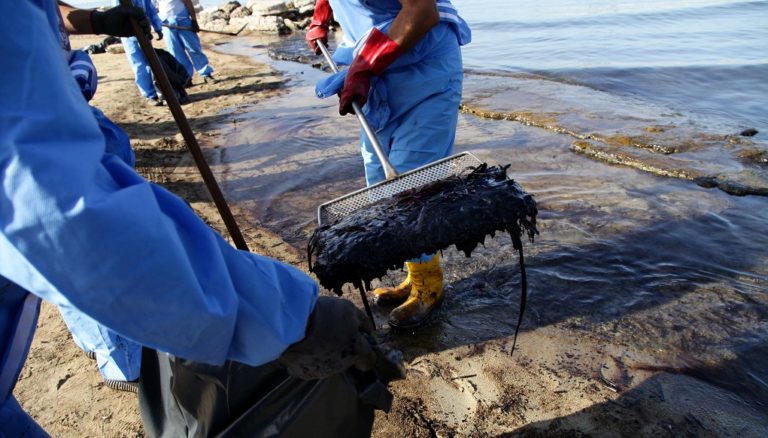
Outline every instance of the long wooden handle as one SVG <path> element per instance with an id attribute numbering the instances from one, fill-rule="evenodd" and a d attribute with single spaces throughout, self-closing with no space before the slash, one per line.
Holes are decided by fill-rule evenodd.
<path id="1" fill-rule="evenodd" d="M 177 125 L 194 160 L 206 186 L 217 208 L 236 247 L 242 250 L 249 250 L 244 238 L 232 214 L 216 180 L 203 154 L 171 85 L 148 37 L 134 19 L 130 17 L 130 22 L 143 53 L 150 65 L 152 72 L 169 107 Z M 120 0 L 120 4 L 124 6 L 133 6 L 130 0 Z"/>
<path id="2" fill-rule="evenodd" d="M 232 32 L 218 31 L 200 28 L 199 31 L 209 33 L 218 34 L 223 35 L 236 36 L 248 25 L 244 25 L 236 32 Z M 171 29 L 184 30 L 193 31 L 193 28 L 191 27 L 178 26 L 169 24 L 163 24 L 164 27 Z"/>

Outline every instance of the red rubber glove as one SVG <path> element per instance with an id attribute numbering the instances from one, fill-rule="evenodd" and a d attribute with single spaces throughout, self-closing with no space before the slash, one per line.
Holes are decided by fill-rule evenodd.
<path id="1" fill-rule="evenodd" d="M 340 98 L 340 106 L 339 111 L 342 116 L 353 112 L 352 102 L 356 102 L 362 107 L 367 100 L 372 75 L 380 76 L 403 52 L 402 48 L 386 34 L 374 27 L 360 52 L 349 67 Z"/>
<path id="2" fill-rule="evenodd" d="M 307 29 L 307 32 L 305 38 L 312 50 L 318 55 L 322 52 L 317 45 L 316 40 L 321 40 L 327 47 L 327 35 L 328 37 L 329 24 L 332 18 L 332 11 L 328 0 L 317 0 L 312 19 Z"/>

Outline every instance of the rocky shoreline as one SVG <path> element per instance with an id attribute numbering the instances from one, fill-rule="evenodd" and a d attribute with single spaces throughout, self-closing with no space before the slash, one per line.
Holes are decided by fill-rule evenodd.
<path id="1" fill-rule="evenodd" d="M 315 0 L 298 0 L 285 2 L 273 0 L 250 0 L 244 5 L 236 1 L 228 2 L 217 7 L 204 10 L 198 14 L 198 20 L 201 30 L 236 33 L 244 30 L 269 34 L 285 35 L 305 28 L 309 25 L 314 9 Z"/>

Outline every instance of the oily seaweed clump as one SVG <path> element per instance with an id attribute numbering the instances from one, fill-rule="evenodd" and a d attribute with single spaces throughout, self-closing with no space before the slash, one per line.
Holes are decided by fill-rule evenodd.
<path id="1" fill-rule="evenodd" d="M 468 257 L 478 244 L 484 243 L 486 235 L 494 236 L 497 231 L 510 232 L 515 250 L 522 251 L 522 237 L 524 232 L 531 241 L 538 232 L 536 228 L 537 207 L 534 198 L 505 174 L 509 165 L 502 167 L 482 164 L 465 176 L 448 178 L 405 192 L 358 210 L 334 223 L 318 227 L 314 232 L 308 244 L 309 267 L 324 287 L 341 295 L 343 285 L 347 283 L 369 286 L 371 280 L 384 276 L 388 270 L 401 268 L 404 261 L 442 250 L 454 245 Z"/>

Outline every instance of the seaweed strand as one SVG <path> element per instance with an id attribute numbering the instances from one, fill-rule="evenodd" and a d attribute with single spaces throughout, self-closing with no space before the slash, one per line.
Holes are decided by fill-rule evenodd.
<path id="1" fill-rule="evenodd" d="M 522 323 L 527 302 L 527 279 L 524 260 L 524 256 L 522 243 L 518 237 L 511 234 L 513 242 L 513 246 L 517 247 L 519 256 L 519 264 L 521 272 L 521 295 L 519 313 L 518 321 L 515 329 L 512 348 L 510 354 L 511 357 L 514 352 L 518 335 L 518 333 Z"/>

